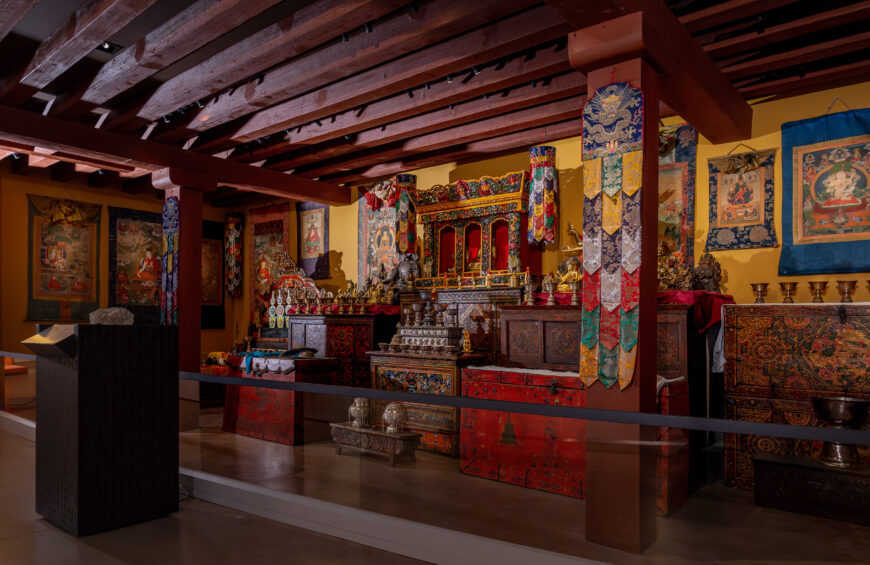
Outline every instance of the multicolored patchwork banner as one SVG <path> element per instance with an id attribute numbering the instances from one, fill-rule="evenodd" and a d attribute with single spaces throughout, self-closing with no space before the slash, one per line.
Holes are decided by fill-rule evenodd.
<path id="1" fill-rule="evenodd" d="M 551 243 L 555 240 L 556 222 L 556 205 L 557 173 L 555 163 L 555 147 L 549 146 L 537 146 L 530 149 L 530 172 L 528 238 L 528 243 Z"/>
<path id="2" fill-rule="evenodd" d="M 161 325 L 178 326 L 177 312 L 178 268 L 178 261 L 180 245 L 179 228 L 179 199 L 175 196 L 166 198 L 162 213 L 162 228 L 163 250 L 161 265 L 161 306 L 160 321 Z"/>
<path id="3" fill-rule="evenodd" d="M 225 225 L 224 236 L 224 255 L 226 287 L 226 293 L 228 297 L 235 298 L 240 298 L 242 294 L 242 263 L 243 217 L 236 215 L 228 215 Z"/>
<path id="4" fill-rule="evenodd" d="M 588 387 L 598 380 L 609 389 L 616 381 L 623 390 L 630 385 L 634 376 L 637 347 L 641 250 L 641 217 L 640 213 L 643 153 L 643 96 L 641 91 L 624 82 L 616 82 L 598 89 L 588 101 L 583 110 L 583 216 L 584 242 L 583 265 L 584 270 L 580 376 Z"/>

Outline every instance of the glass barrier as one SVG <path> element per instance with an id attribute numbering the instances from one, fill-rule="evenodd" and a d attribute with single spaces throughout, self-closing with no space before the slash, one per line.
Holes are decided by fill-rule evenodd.
<path id="1" fill-rule="evenodd" d="M 820 408 L 820 416 L 804 413 L 794 404 L 789 426 L 811 438 L 805 440 L 754 432 L 764 415 L 756 412 L 754 421 L 692 420 L 707 429 L 742 424 L 737 433 L 668 426 L 614 423 L 601 420 L 558 415 L 563 408 L 582 405 L 582 390 L 561 390 L 548 386 L 522 391 L 527 384 L 483 383 L 490 399 L 504 393 L 527 402 L 507 410 L 453 405 L 475 399 L 462 397 L 440 398 L 438 404 L 381 398 L 352 398 L 347 388 L 334 387 L 338 394 L 228 385 L 225 406 L 203 410 L 198 430 L 180 432 L 180 466 L 262 487 L 450 530 L 565 555 L 618 563 L 723 561 L 732 560 L 845 563 L 870 561 L 867 501 L 870 496 L 870 434 L 820 428 L 818 419 L 857 410 L 836 405 Z M 640 555 L 589 540 L 629 535 L 636 512 L 651 525 L 653 541 Z M 827 445 L 817 437 L 820 430 L 829 439 L 859 439 L 862 446 Z M 639 507 L 620 506 L 636 492 L 641 493 Z M 358 389 L 361 395 L 378 396 L 386 392 Z M 473 392 L 472 380 L 465 380 L 463 393 Z M 666 394 L 657 403 L 680 403 Z M 290 387 L 316 389 L 317 385 L 294 383 Z"/>

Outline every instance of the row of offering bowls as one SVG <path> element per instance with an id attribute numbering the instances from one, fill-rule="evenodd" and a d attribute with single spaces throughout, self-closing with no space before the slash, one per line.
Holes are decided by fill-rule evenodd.
<path id="1" fill-rule="evenodd" d="M 389 343 L 381 342 L 379 345 L 381 351 L 420 353 L 438 353 L 458 355 L 461 350 L 461 346 L 453 345 L 404 344 L 398 343 Z"/>
<path id="2" fill-rule="evenodd" d="M 841 298 L 840 302 L 847 303 L 853 302 L 852 297 L 857 287 L 858 281 L 852 280 L 850 281 L 836 281 Z M 827 287 L 828 281 L 809 281 L 809 286 L 813 293 L 812 303 L 824 303 L 822 295 Z M 797 288 L 799 283 L 795 282 L 780 282 L 779 286 L 783 296 L 783 303 L 794 303 L 793 295 Z M 751 287 L 756 297 L 755 303 L 765 303 L 764 298 L 767 294 L 769 283 L 751 283 Z"/>

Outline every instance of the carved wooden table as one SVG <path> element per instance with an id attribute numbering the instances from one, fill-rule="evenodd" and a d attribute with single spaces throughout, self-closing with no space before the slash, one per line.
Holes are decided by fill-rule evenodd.
<path id="1" fill-rule="evenodd" d="M 396 457 L 408 455 L 412 463 L 416 463 L 415 451 L 420 442 L 421 434 L 410 432 L 389 433 L 375 428 L 354 426 L 350 423 L 330 423 L 333 440 L 337 443 L 336 453 L 340 455 L 343 448 L 352 448 L 361 452 L 378 455 L 386 455 L 389 459 L 390 465 L 394 467 Z"/>

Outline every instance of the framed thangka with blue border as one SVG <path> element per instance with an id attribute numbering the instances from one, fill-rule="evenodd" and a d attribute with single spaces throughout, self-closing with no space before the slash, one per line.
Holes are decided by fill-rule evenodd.
<path id="1" fill-rule="evenodd" d="M 316 280 L 330 278 L 328 233 L 329 229 L 329 207 L 325 205 L 307 202 L 300 202 L 296 204 L 297 212 L 298 240 L 298 264 L 304 271 L 307 276 Z"/>
<path id="2" fill-rule="evenodd" d="M 697 133 L 693 127 L 686 124 L 659 128 L 659 185 L 658 208 L 658 240 L 665 243 L 669 254 L 680 262 L 692 265 L 694 260 L 694 212 L 696 167 Z"/>
<path id="3" fill-rule="evenodd" d="M 710 201 L 709 224 L 706 245 L 706 251 L 772 247 L 777 246 L 774 224 L 774 177 L 775 149 L 724 156 L 708 160 Z"/>
<path id="4" fill-rule="evenodd" d="M 784 157 L 783 162 L 783 247 L 779 267 L 779 275 L 865 272 L 870 270 L 870 109 L 861 109 L 783 124 L 782 131 Z"/>

